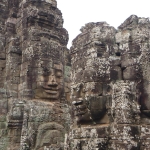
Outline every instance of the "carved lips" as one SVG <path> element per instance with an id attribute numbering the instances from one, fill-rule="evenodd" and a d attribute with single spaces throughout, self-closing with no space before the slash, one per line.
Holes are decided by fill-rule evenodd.
<path id="1" fill-rule="evenodd" d="M 45 92 L 49 94 L 55 95 L 58 94 L 59 90 L 58 92 L 58 87 L 56 88 L 47 88 L 43 87 Z"/>

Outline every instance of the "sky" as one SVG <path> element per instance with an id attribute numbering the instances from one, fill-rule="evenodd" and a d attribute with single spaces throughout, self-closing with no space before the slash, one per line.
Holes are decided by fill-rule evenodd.
<path id="1" fill-rule="evenodd" d="M 69 35 L 69 41 L 67 47 L 70 48 L 72 41 L 77 35 L 81 33 L 80 31 L 81 27 L 90 22 L 98 22 L 105 21 L 110 25 L 116 28 L 122 23 L 131 15 L 137 15 L 138 17 L 142 17 L 149 18 L 150 16 L 150 0 L 57 0 L 57 6 L 61 11 L 63 16 L 64 22 L 64 28 L 68 31 Z"/>

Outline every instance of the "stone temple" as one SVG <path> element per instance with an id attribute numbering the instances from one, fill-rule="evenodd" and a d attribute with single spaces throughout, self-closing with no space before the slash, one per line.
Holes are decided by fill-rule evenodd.
<path id="1" fill-rule="evenodd" d="M 67 30 L 63 28 L 63 20 L 61 11 L 57 8 L 57 4 L 56 0 L 1 0 L 0 3 L 0 150 L 150 150 L 150 19 L 132 15 L 128 18 L 116 29 L 105 22 L 89 23 L 85 24 L 81 29 L 81 33 L 73 40 L 71 49 L 67 49 L 68 38 L 68 34 Z"/>

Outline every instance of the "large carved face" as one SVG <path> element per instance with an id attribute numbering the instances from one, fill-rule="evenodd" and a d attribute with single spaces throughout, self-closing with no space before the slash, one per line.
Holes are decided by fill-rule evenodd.
<path id="1" fill-rule="evenodd" d="M 105 105 L 107 98 L 106 96 L 107 86 L 106 84 L 102 84 L 103 81 L 107 81 L 109 78 L 109 64 L 107 60 L 107 58 L 98 58 L 97 55 L 97 51 L 95 50 L 94 58 L 83 59 L 83 64 L 81 59 L 81 61 L 79 60 L 76 64 L 78 65 L 73 64 L 74 68 L 72 69 L 74 69 L 72 73 L 72 85 L 71 89 L 72 91 L 71 95 L 72 97 L 71 98 L 75 107 L 75 109 L 74 113 L 76 117 L 77 122 L 80 123 L 85 123 L 93 121 L 98 121 L 104 116 L 105 112 Z"/>
<path id="2" fill-rule="evenodd" d="M 63 67 L 62 63 L 58 63 L 56 64 L 53 62 L 49 62 L 51 63 L 44 62 L 43 64 L 42 62 L 41 68 L 39 70 L 37 85 L 37 88 L 35 90 L 35 98 L 40 99 L 41 99 L 58 100 L 60 97 L 62 93 L 63 89 Z"/>
<path id="3" fill-rule="evenodd" d="M 86 36 L 90 38 L 91 41 L 89 43 L 85 40 L 87 43 L 82 47 L 80 47 L 80 41 L 82 41 L 84 34 L 78 36 L 77 41 L 76 39 L 74 43 L 73 41 L 73 46 L 71 50 L 72 52 L 72 84 L 71 91 L 72 89 L 71 98 L 73 101 L 73 106 L 75 106 L 75 110 L 74 113 L 78 122 L 85 122 L 93 121 L 99 123 L 105 115 L 106 109 L 106 103 L 109 98 L 108 94 L 109 92 L 109 86 L 108 84 L 110 81 L 111 76 L 110 75 L 111 68 L 110 59 L 109 60 L 111 50 L 113 49 L 116 31 L 113 27 L 108 26 L 108 24 L 104 22 L 101 23 L 97 24 L 90 23 L 92 24 L 86 24 L 85 30 Z M 91 27 L 94 26 L 93 28 Z"/>

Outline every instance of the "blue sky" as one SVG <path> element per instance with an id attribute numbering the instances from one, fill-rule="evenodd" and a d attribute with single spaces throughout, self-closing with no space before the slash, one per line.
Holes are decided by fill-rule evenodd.
<path id="1" fill-rule="evenodd" d="M 131 15 L 134 14 L 138 16 L 139 17 L 144 17 L 149 18 L 150 16 L 150 0 L 57 0 L 57 5 L 58 7 L 61 11 L 63 15 L 64 23 L 64 28 L 68 29 L 69 34 L 69 38 L 68 49 L 71 45 L 72 41 L 80 32 L 80 28 L 89 22 L 96 22 L 105 21 L 110 25 L 115 27 L 116 28 L 127 18 Z"/>

